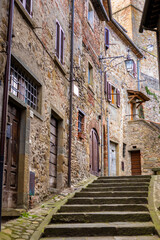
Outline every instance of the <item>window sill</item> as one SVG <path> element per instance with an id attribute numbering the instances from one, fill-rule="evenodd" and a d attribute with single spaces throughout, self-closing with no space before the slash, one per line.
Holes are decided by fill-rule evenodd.
<path id="1" fill-rule="evenodd" d="M 117 106 L 110 102 L 109 104 L 116 109 L 118 109 L 118 107 Z"/>
<path id="2" fill-rule="evenodd" d="M 22 4 L 19 0 L 15 0 L 15 2 L 18 8 L 22 14 L 25 19 L 26 19 L 29 24 L 33 29 L 37 27 L 31 16 L 29 14 L 25 9 Z"/>
<path id="3" fill-rule="evenodd" d="M 34 115 L 35 116 L 41 120 L 42 122 L 43 120 L 43 118 L 41 114 L 35 110 L 31 108 L 30 106 L 25 103 L 20 99 L 10 92 L 9 93 L 9 98 L 11 101 L 11 102 L 15 103 L 15 105 L 21 109 L 27 109 L 27 107 L 30 107 L 30 109 L 33 113 Z"/>
<path id="4" fill-rule="evenodd" d="M 85 139 L 84 138 L 84 133 L 82 132 L 78 132 L 78 138 L 81 140 Z"/>
<path id="5" fill-rule="evenodd" d="M 87 21 L 89 26 L 93 33 L 94 33 L 94 25 L 93 27 L 87 19 Z"/>
<path id="6" fill-rule="evenodd" d="M 36 117 L 42 121 L 44 120 L 41 114 L 35 110 L 33 109 L 30 110 L 33 111 L 35 117 Z"/>
<path id="7" fill-rule="evenodd" d="M 94 96 L 95 94 L 93 88 L 91 84 L 88 84 L 88 88 L 91 92 Z"/>
<path id="8" fill-rule="evenodd" d="M 54 60 L 57 65 L 63 74 L 66 75 L 67 72 L 66 71 L 62 64 L 59 60 L 57 56 L 55 54 L 54 59 Z"/>

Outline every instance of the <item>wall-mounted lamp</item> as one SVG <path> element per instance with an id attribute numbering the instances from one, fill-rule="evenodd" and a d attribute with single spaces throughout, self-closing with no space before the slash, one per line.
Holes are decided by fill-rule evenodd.
<path id="1" fill-rule="evenodd" d="M 129 52 L 130 51 L 128 48 L 128 52 L 127 57 L 125 61 L 125 65 L 128 72 L 132 72 L 134 67 L 134 63 L 133 59 L 131 59 Z"/>

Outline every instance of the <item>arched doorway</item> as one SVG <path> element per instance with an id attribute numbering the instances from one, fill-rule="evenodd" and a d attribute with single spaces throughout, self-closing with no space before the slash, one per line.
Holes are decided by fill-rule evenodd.
<path id="1" fill-rule="evenodd" d="M 97 131 L 95 129 L 91 129 L 90 136 L 90 172 L 95 175 L 98 176 L 99 174 L 99 143 Z"/>

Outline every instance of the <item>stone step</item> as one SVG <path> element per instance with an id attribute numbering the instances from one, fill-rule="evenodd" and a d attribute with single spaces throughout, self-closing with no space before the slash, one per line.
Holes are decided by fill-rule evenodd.
<path id="1" fill-rule="evenodd" d="M 59 238 L 60 237 L 53 238 L 55 237 L 43 238 L 39 239 L 42 240 L 160 240 L 160 239 L 157 235 L 151 236 L 152 235 L 146 236 L 142 235 L 140 236 L 112 236 L 114 237 L 110 236 L 108 236 L 104 237 L 106 236 L 96 237 L 98 236 L 94 237 L 85 237 L 87 236 L 79 237 L 61 237 Z"/>
<path id="2" fill-rule="evenodd" d="M 146 222 L 151 221 L 151 218 L 149 212 L 86 212 L 80 213 L 77 212 L 73 213 L 58 213 L 52 216 L 52 223 L 90 223 L 115 222 Z"/>
<path id="3" fill-rule="evenodd" d="M 66 204 L 98 204 L 146 204 L 148 203 L 148 199 L 144 197 L 113 197 L 115 198 L 111 197 L 87 197 L 83 198 L 81 197 L 78 197 L 69 199 L 68 200 Z"/>
<path id="4" fill-rule="evenodd" d="M 138 191 L 142 192 L 147 191 L 148 193 L 148 187 L 146 187 L 142 186 L 144 187 L 139 186 L 141 187 L 131 186 L 117 186 L 119 187 L 115 186 L 117 187 L 104 187 L 98 188 L 100 187 L 94 187 L 90 188 L 88 187 L 81 190 L 81 192 L 99 192 L 103 191 L 101 192 L 105 191 L 103 192 L 108 191 L 122 191 L 126 192 L 131 191 L 136 191 L 140 192 Z"/>
<path id="5" fill-rule="evenodd" d="M 98 197 L 96 196 L 103 197 L 148 197 L 148 193 L 147 191 L 145 192 L 146 191 L 140 192 L 128 192 L 130 191 L 126 192 L 122 191 L 121 192 L 119 191 L 109 192 L 103 191 L 105 192 L 79 192 L 75 193 L 74 197 L 85 197 L 83 198 L 90 197 Z"/>
<path id="6" fill-rule="evenodd" d="M 139 211 L 143 212 L 141 211 L 147 212 L 148 210 L 148 209 L 147 205 L 133 204 L 125 204 L 127 205 L 121 204 L 108 204 L 98 205 L 92 204 L 94 205 L 63 205 L 58 212 L 93 212 L 110 211 L 129 211 L 134 212 Z"/>
<path id="7" fill-rule="evenodd" d="M 114 222 L 110 223 L 100 223 L 70 224 L 50 224 L 45 228 L 44 233 L 42 237 L 74 237 L 78 236 L 79 237 L 84 236 L 88 237 L 89 236 L 130 236 L 149 235 L 153 236 L 152 235 L 156 234 L 156 232 L 154 226 L 151 222 L 134 223 L 122 222 Z"/>
<path id="8" fill-rule="evenodd" d="M 126 187 L 133 186 L 140 186 L 138 187 L 142 186 L 141 187 L 145 186 L 143 187 L 147 187 L 149 186 L 149 182 L 129 182 L 131 183 L 125 182 L 121 183 L 117 182 L 118 183 L 92 183 L 87 186 L 87 188 L 98 187 L 111 187 L 126 186 Z"/>
<path id="9" fill-rule="evenodd" d="M 134 176 L 110 176 L 102 177 L 98 177 L 98 179 L 121 179 L 126 178 L 131 179 L 135 179 L 139 178 L 137 179 L 142 178 L 147 178 L 151 179 L 151 175 L 136 175 Z"/>
<path id="10" fill-rule="evenodd" d="M 131 178 L 132 179 L 128 178 L 118 179 L 119 178 L 115 179 L 111 179 L 109 178 L 107 179 L 97 179 L 92 182 L 95 183 L 117 183 L 115 182 L 119 183 L 128 182 L 126 183 L 131 182 L 138 182 L 136 181 L 141 182 L 150 182 L 150 179 L 148 178 L 135 178 L 137 179 Z"/>

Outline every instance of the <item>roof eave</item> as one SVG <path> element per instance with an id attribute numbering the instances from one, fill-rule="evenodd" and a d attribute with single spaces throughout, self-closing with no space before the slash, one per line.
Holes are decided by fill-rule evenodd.
<path id="1" fill-rule="evenodd" d="M 110 21 L 110 20 L 106 11 L 101 1 L 102 0 L 92 0 L 92 3 L 96 10 L 99 17 L 101 21 L 106 21 L 106 22 Z M 99 11 L 98 9 L 99 7 Z M 99 14 L 100 13 L 102 14 Z"/>
<path id="2" fill-rule="evenodd" d="M 142 34 L 144 29 L 145 31 L 145 29 L 148 30 L 153 30 L 151 29 L 147 29 L 147 23 L 146 25 L 147 15 L 149 14 L 147 14 L 150 8 L 151 2 L 150 0 L 145 0 L 145 2 L 143 12 L 141 21 L 139 29 L 140 34 L 141 32 Z"/>
<path id="3" fill-rule="evenodd" d="M 108 0 L 109 15 L 110 19 L 117 29 L 120 31 L 130 44 L 131 44 L 138 54 L 138 57 L 141 58 L 145 57 L 141 51 L 139 49 L 129 37 L 122 29 L 116 21 L 112 16 L 112 11 L 111 4 L 110 0 Z"/>

